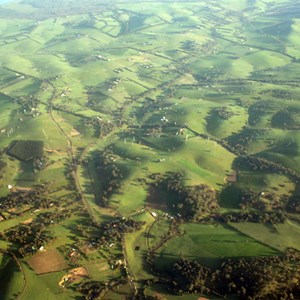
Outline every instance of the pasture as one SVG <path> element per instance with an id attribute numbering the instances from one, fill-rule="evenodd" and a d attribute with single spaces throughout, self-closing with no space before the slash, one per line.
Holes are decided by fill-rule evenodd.
<path id="1" fill-rule="evenodd" d="M 156 278 L 147 259 L 147 251 L 153 251 L 154 265 L 165 274 L 181 256 L 209 266 L 216 266 L 224 259 L 260 257 L 282 254 L 290 248 L 299 249 L 299 211 L 287 212 L 287 203 L 299 193 L 300 148 L 299 59 L 300 32 L 299 9 L 294 1 L 240 1 L 236 0 L 212 2 L 116 2 L 72 1 L 50 2 L 25 0 L 0 6 L 0 171 L 0 205 L 7 205 L 0 222 L 0 232 L 37 221 L 43 213 L 69 212 L 59 222 L 41 226 L 50 235 L 44 251 L 20 259 L 28 283 L 19 300 L 38 299 L 40 295 L 48 299 L 69 299 L 80 296 L 75 287 L 81 280 L 110 282 L 121 277 L 128 283 L 105 295 L 115 300 L 133 294 L 136 286 L 143 287 L 144 280 Z M 204 184 L 215 191 L 220 210 L 209 214 L 209 219 L 197 224 L 181 218 L 180 210 L 174 214 L 175 195 L 157 185 L 156 178 L 177 172 L 182 174 L 182 186 L 186 188 Z M 255 194 L 265 195 L 263 213 L 275 212 L 273 199 L 288 219 L 282 224 L 244 223 L 220 224 L 215 214 L 241 212 L 242 192 L 250 190 Z M 105 244 L 100 234 L 102 224 L 117 217 L 146 222 L 139 231 L 124 234 L 120 242 Z M 11 207 L 5 198 L 25 188 L 31 189 L 38 186 L 44 186 L 51 201 L 43 205 Z M 0 254 L 0 274 L 9 273 L 7 284 L 0 283 L 3 300 L 10 300 L 21 290 L 22 277 L 15 263 Z M 58 285 L 70 264 L 68 249 L 85 250 L 74 264 L 85 269 L 89 277 L 76 279 L 72 290 Z M 237 162 L 249 155 L 264 159 L 282 169 L 261 170 L 260 166 L 238 165 Z M 157 295 L 159 299 L 185 299 L 170 294 L 166 285 L 154 284 L 144 290 L 146 295 Z M 12 249 L 18 253 L 18 243 L 1 239 L 0 250 Z M 110 263 L 121 258 L 127 261 L 128 274 L 122 265 L 114 269 Z M 36 168 L 37 159 L 43 159 L 43 168 Z M 202 295 L 190 295 L 189 299 L 197 299 Z M 229 181 L 233 174 L 237 174 L 233 183 Z"/>
<path id="2" fill-rule="evenodd" d="M 231 257 L 234 258 L 240 257 L 263 256 L 278 254 L 279 252 L 268 246 L 259 242 L 254 239 L 235 230 L 226 225 L 212 225 L 190 224 L 181 225 L 182 234 L 168 241 L 160 250 L 157 256 L 155 264 L 160 269 L 169 269 L 172 264 L 182 256 L 188 259 L 199 261 L 201 264 L 209 266 L 216 266 L 222 259 Z"/>

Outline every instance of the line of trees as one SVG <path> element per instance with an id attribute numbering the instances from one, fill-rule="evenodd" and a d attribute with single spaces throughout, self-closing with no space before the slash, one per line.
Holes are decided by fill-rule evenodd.
<path id="1" fill-rule="evenodd" d="M 284 212 L 280 211 L 263 212 L 257 211 L 248 211 L 246 212 L 231 212 L 222 214 L 218 214 L 213 217 L 213 220 L 223 223 L 233 222 L 236 223 L 244 222 L 265 223 L 272 223 L 270 224 L 284 223 L 286 219 Z"/>
<path id="2" fill-rule="evenodd" d="M 271 161 L 268 160 L 264 158 L 252 155 L 247 155 L 249 156 L 241 156 L 235 159 L 234 164 L 234 168 L 237 169 L 242 169 L 246 166 L 252 170 L 255 171 L 266 171 L 273 172 L 279 174 L 284 174 L 291 177 L 296 181 L 300 180 L 300 173 L 290 168 L 284 166 L 278 163 Z"/>

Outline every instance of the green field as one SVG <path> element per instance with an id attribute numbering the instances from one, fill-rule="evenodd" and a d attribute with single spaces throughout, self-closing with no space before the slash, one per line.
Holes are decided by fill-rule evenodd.
<path id="1" fill-rule="evenodd" d="M 1 254 L 0 257 L 1 266 L 0 271 L 0 275 L 1 281 L 0 288 L 1 296 L 6 297 L 3 299 L 13 299 L 20 293 L 21 293 L 25 284 L 24 279 L 16 263 L 10 256 Z"/>
<path id="2" fill-rule="evenodd" d="M 258 0 L 182 1 L 133 2 L 126 0 L 108 2 L 100 0 L 79 2 L 74 0 L 52 1 L 25 0 L 0 4 L 0 288 L 0 299 L 39 300 L 41 295 L 48 299 L 82 299 L 89 293 L 93 299 L 128 299 L 138 295 L 142 299 L 152 296 L 158 299 L 216 299 L 217 293 L 228 299 L 243 299 L 243 295 L 220 291 L 218 285 L 202 296 L 193 284 L 189 295 L 175 295 L 170 271 L 176 261 L 185 258 L 211 268 L 218 268 L 225 260 L 252 259 L 287 255 L 291 248 L 299 252 L 300 172 L 300 70 L 300 10 L 294 0 Z M 62 257 L 67 267 L 40 275 L 28 262 L 38 253 L 45 250 Z M 59 281 L 76 267 L 86 268 L 88 275 L 73 275 L 60 286 Z M 239 216 L 239 220 L 223 221 L 225 216 Z M 136 221 L 131 228 L 124 220 Z M 261 221 L 252 222 L 245 215 Z M 185 216 L 186 210 L 195 215 Z M 208 195 L 196 194 L 200 190 Z M 13 253 L 20 265 L 12 258 Z M 286 295 L 278 294 L 284 300 Z"/>
<path id="3" fill-rule="evenodd" d="M 280 251 L 284 251 L 288 249 L 288 248 L 299 249 L 300 246 L 297 237 L 299 234 L 299 224 L 291 221 L 289 221 L 283 224 L 270 225 L 262 224 L 251 224 L 247 223 L 233 224 L 230 225 L 235 228 L 240 232 L 252 238 L 253 238 L 262 243 Z"/>
<path id="4" fill-rule="evenodd" d="M 169 269 L 173 262 L 177 260 L 181 256 L 186 258 L 198 260 L 204 265 L 213 266 L 217 264 L 220 259 L 231 257 L 268 256 L 279 253 L 270 247 L 267 247 L 268 243 L 263 244 L 252 238 L 232 229 L 228 226 L 185 224 L 180 228 L 184 234 L 174 238 L 165 244 L 158 255 L 156 263 L 158 268 Z"/>

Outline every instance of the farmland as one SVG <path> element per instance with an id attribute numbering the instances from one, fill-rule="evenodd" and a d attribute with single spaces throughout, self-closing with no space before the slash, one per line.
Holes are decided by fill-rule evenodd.
<path id="1" fill-rule="evenodd" d="M 300 245 L 298 239 L 300 232 L 300 50 L 300 9 L 295 0 L 152 1 L 147 2 L 87 0 L 82 2 L 73 0 L 53 1 L 24 0 L 0 4 L 0 299 L 36 300 L 43 294 L 48 299 L 238 299 L 297 299 L 300 295 Z"/>

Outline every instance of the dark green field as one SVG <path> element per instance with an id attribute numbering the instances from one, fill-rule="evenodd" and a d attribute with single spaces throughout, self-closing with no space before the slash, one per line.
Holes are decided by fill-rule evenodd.
<path id="1" fill-rule="evenodd" d="M 300 7 L 295 0 L 145 1 L 64 0 L 58 1 L 17 0 L 0 5 L 0 300 L 12 300 L 67 299 L 240 299 L 300 299 L 300 245 L 298 239 L 300 228 Z M 46 255 L 48 263 L 38 259 Z"/>

